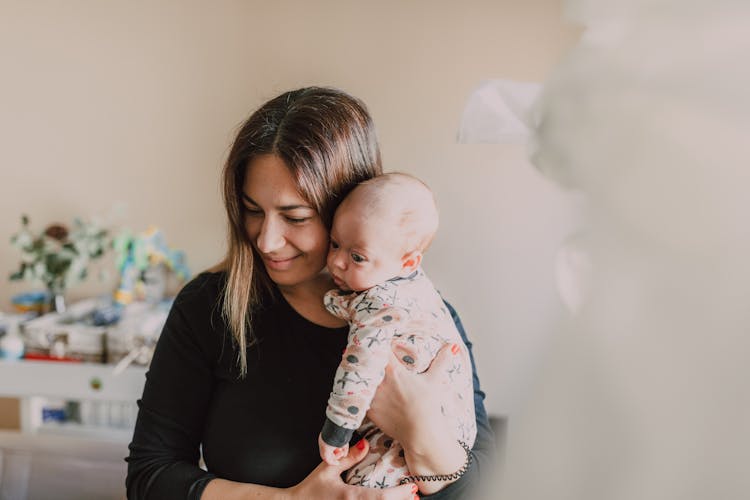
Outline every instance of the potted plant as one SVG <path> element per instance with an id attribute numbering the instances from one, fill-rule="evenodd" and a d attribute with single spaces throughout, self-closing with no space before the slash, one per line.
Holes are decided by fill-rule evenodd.
<path id="1" fill-rule="evenodd" d="M 64 294 L 67 289 L 85 279 L 88 273 L 88 267 L 91 262 L 103 256 L 109 245 L 107 238 L 108 231 L 92 222 L 85 222 L 78 218 L 74 219 L 72 230 L 61 224 L 50 224 L 40 234 L 36 234 L 30 229 L 28 217 L 24 214 L 21 218 L 21 230 L 11 237 L 11 244 L 21 251 L 21 261 L 18 270 L 10 275 L 11 280 L 26 280 L 40 282 L 45 286 L 51 298 L 51 308 L 58 313 L 64 312 L 65 308 Z"/>

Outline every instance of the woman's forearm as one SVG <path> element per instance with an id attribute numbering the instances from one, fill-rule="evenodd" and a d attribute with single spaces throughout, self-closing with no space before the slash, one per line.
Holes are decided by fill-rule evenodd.
<path id="1" fill-rule="evenodd" d="M 273 500 L 287 500 L 291 497 L 286 489 L 274 488 L 255 484 L 241 483 L 217 478 L 210 481 L 206 486 L 200 500 L 244 500 L 258 498 Z"/>
<path id="2" fill-rule="evenodd" d="M 413 498 L 416 488 L 412 489 L 414 485 L 397 486 L 386 490 L 349 485 L 343 482 L 341 474 L 361 461 L 369 453 L 369 446 L 366 441 L 362 439 L 363 447 L 353 446 L 349 454 L 341 460 L 340 465 L 328 465 L 324 461 L 301 482 L 296 485 L 286 489 L 274 488 L 253 484 L 239 483 L 221 479 L 213 479 L 205 487 L 201 500 L 243 500 L 257 498 L 276 500 L 289 500 L 298 498 L 307 500 L 318 499 L 332 499 L 353 498 L 368 500 L 387 498 L 400 499 Z"/>

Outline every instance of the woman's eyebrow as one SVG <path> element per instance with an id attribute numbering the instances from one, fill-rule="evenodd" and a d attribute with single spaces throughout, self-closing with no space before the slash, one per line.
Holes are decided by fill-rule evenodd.
<path id="1" fill-rule="evenodd" d="M 257 203 L 251 198 L 246 194 L 243 191 L 242 196 L 242 198 L 246 201 L 252 204 L 257 206 Z"/>
<path id="2" fill-rule="evenodd" d="M 303 209 L 312 209 L 312 207 L 307 205 L 299 204 L 294 204 L 290 205 L 286 205 L 277 207 L 278 210 L 283 211 L 288 211 L 302 208 Z M 242 193 L 242 198 L 246 201 L 256 206 L 260 206 L 252 198 L 245 193 Z"/>

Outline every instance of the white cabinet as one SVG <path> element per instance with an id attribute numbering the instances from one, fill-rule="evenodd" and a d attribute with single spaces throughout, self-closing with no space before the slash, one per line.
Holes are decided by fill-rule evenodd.
<path id="1" fill-rule="evenodd" d="M 21 432 L 28 434 L 55 434 L 127 442 L 131 437 L 137 411 L 136 400 L 141 396 L 145 380 L 146 367 L 131 366 L 115 376 L 111 365 L 79 363 L 36 361 L 0 361 L 0 397 L 18 397 L 21 401 Z M 58 422 L 53 419 L 45 419 L 43 414 L 46 408 L 48 415 L 52 416 L 51 410 L 67 402 L 73 402 L 67 407 L 77 409 L 76 422 Z"/>
<path id="2" fill-rule="evenodd" d="M 0 397 L 18 397 L 21 401 L 21 432 L 0 432 L 0 498 L 11 500 L 51 498 L 85 500 L 120 500 L 125 496 L 124 480 L 126 472 L 124 457 L 128 454 L 127 444 L 131 440 L 136 414 L 136 401 L 142 394 L 147 367 L 130 366 L 118 375 L 113 374 L 113 365 L 39 361 L 0 361 Z M 72 401 L 77 403 L 79 422 L 50 422 L 43 419 L 42 413 L 45 408 L 54 407 L 56 401 Z"/>

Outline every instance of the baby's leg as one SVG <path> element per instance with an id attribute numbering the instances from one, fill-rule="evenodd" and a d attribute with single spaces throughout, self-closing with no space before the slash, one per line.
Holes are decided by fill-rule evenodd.
<path id="1" fill-rule="evenodd" d="M 348 484 L 377 488 L 384 488 L 398 485 L 401 478 L 409 474 L 404 457 L 403 449 L 400 444 L 376 428 L 370 427 L 369 431 L 365 436 L 371 446 L 366 457 L 354 467 L 347 472 L 345 477 Z"/>

